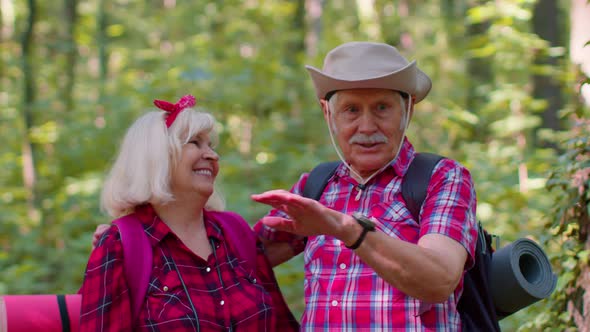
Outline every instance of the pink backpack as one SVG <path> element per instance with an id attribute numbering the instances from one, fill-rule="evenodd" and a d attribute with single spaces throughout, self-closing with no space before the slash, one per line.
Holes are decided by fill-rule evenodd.
<path id="1" fill-rule="evenodd" d="M 43 295 L 6 295 L 0 296 L 0 332 L 41 331 L 50 332 L 54 331 L 73 332 L 79 331 L 79 322 L 82 298 L 80 294 L 47 294 Z M 142 224 L 133 213 L 115 220 L 111 223 L 118 227 L 123 247 L 123 257 L 131 257 L 135 259 L 124 259 L 124 267 L 126 280 L 134 282 L 128 282 L 130 289 L 133 320 L 137 318 L 147 292 L 152 269 L 153 251 Z M 206 211 L 206 216 L 211 219 L 216 220 L 222 228 L 228 242 L 246 263 L 254 270 L 256 266 L 256 236 L 247 223 L 241 216 L 233 212 L 220 212 Z"/>
<path id="2" fill-rule="evenodd" d="M 111 222 L 116 225 L 119 229 L 123 246 L 124 257 L 133 257 L 133 259 L 124 259 L 124 267 L 126 280 L 133 280 L 137 282 L 127 282 L 130 288 L 133 319 L 135 323 L 138 316 L 148 288 L 152 268 L 153 252 L 147 236 L 140 221 L 132 214 L 130 214 Z M 251 269 L 255 271 L 256 263 L 256 236 L 248 224 L 239 214 L 228 211 L 219 212 L 215 211 L 205 211 L 205 216 L 218 222 L 222 229 L 228 243 L 232 246 L 234 246 L 235 252 L 239 255 L 241 260 L 245 260 Z"/>

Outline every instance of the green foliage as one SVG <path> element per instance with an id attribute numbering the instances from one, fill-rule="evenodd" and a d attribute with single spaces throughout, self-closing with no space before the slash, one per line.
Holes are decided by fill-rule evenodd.
<path id="1" fill-rule="evenodd" d="M 589 264 L 586 243 L 588 239 L 587 229 L 590 224 L 589 210 L 590 196 L 589 192 L 590 156 L 590 138 L 588 134 L 590 127 L 590 123 L 587 118 L 582 119 L 573 117 L 573 125 L 571 131 L 563 134 L 564 138 L 563 142 L 564 152 L 558 159 L 558 164 L 552 172 L 547 183 L 547 187 L 558 194 L 555 206 L 551 214 L 551 218 L 547 225 L 554 236 L 549 244 L 555 249 L 551 259 L 559 274 L 559 278 L 556 290 L 550 300 L 551 310 L 544 314 L 543 318 L 533 324 L 527 324 L 531 328 L 551 328 L 563 331 L 572 331 L 576 329 L 571 314 L 570 302 L 577 303 L 578 298 L 584 289 L 577 283 L 582 273 L 587 273 Z M 589 113 L 587 107 L 585 113 Z"/>
<path id="2" fill-rule="evenodd" d="M 530 30 L 533 1 L 512 0 L 467 2 L 442 0 L 398 2 L 375 0 L 371 9 L 358 0 L 322 1 L 321 16 L 313 16 L 304 1 L 177 1 L 97 0 L 78 3 L 78 19 L 73 32 L 78 61 L 72 65 L 65 55 L 72 42 L 65 39 L 62 2 L 40 2 L 31 56 L 35 81 L 35 100 L 25 101 L 20 42 L 28 14 L 27 2 L 14 2 L 14 9 L 2 7 L 0 46 L 0 130 L 4 142 L 0 146 L 0 284 L 0 293 L 41 293 L 74 292 L 80 287 L 95 225 L 110 221 L 97 207 L 102 182 L 126 128 L 139 115 L 150 109 L 153 98 L 174 100 L 187 92 L 197 95 L 197 105 L 213 113 L 218 121 L 222 170 L 218 182 L 229 209 L 240 212 L 253 225 L 268 209 L 251 201 L 248 195 L 274 188 L 288 188 L 305 172 L 321 161 L 336 159 L 304 63 L 320 67 L 324 53 L 341 42 L 355 40 L 383 40 L 393 43 L 431 77 L 435 85 L 428 98 L 417 106 L 408 135 L 418 151 L 434 151 L 458 160 L 470 169 L 478 194 L 478 218 L 505 243 L 526 235 L 544 244 L 559 273 L 559 286 L 550 302 L 542 301 L 502 321 L 504 331 L 515 330 L 527 320 L 521 330 L 534 330 L 543 326 L 565 327 L 569 319 L 565 312 L 566 290 L 572 286 L 587 255 L 575 240 L 580 231 L 575 217 L 580 196 L 571 178 L 587 165 L 584 158 L 587 135 L 569 135 L 561 157 L 545 143 L 562 134 L 542 128 L 541 116 L 547 109 L 547 100 L 533 97 L 532 76 L 556 77 L 568 99 L 578 91 L 567 91 L 575 75 L 569 73 L 563 48 L 550 46 Z M 303 257 L 275 269 L 283 291 L 295 313 L 303 311 Z M 23 179 L 25 138 L 32 142 L 36 179 L 33 193 Z M 74 66 L 73 108 L 64 101 L 67 67 Z M 587 110 L 565 105 L 561 111 L 565 120 L 576 114 L 581 122 Z M 535 61 L 539 54 L 561 60 L 555 65 L 540 65 Z M 24 111 L 26 102 L 31 102 L 32 126 L 26 129 Z M 103 19 L 107 20 L 104 31 L 99 30 Z"/>

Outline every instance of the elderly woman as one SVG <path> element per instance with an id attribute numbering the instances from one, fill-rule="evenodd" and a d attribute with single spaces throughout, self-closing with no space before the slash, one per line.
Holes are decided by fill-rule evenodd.
<path id="1" fill-rule="evenodd" d="M 214 187 L 219 170 L 219 157 L 214 148 L 214 120 L 212 115 L 190 109 L 196 104 L 193 96 L 185 96 L 176 104 L 155 100 L 155 105 L 162 110 L 143 115 L 128 130 L 117 158 L 106 181 L 102 194 L 102 207 L 114 217 L 132 218 L 139 221 L 152 249 L 152 267 L 146 294 L 134 315 L 131 287 L 137 280 L 126 280 L 125 259 L 137 259 L 137 257 L 125 257 L 119 227 L 111 227 L 101 236 L 89 259 L 82 288 L 81 331 L 127 331 L 131 330 L 160 331 L 297 331 L 299 325 L 284 302 L 271 267 L 259 242 L 252 242 L 254 265 L 249 263 L 230 234 L 232 225 L 238 226 L 246 221 L 234 213 L 222 212 L 223 204 Z"/>

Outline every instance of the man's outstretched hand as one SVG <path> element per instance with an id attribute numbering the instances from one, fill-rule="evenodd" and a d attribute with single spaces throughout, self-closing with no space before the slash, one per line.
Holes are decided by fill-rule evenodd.
<path id="1" fill-rule="evenodd" d="M 111 226 L 110 224 L 99 224 L 96 228 L 96 229 L 93 235 L 92 242 L 92 249 L 94 250 L 100 238 Z"/>
<path id="2" fill-rule="evenodd" d="M 343 214 L 334 210 L 327 208 L 315 200 L 303 197 L 284 190 L 272 190 L 259 194 L 251 195 L 252 200 L 260 203 L 269 205 L 286 213 L 290 218 L 268 216 L 261 219 L 261 223 L 280 231 L 284 231 L 304 236 L 323 235 L 337 236 L 341 227 Z"/>

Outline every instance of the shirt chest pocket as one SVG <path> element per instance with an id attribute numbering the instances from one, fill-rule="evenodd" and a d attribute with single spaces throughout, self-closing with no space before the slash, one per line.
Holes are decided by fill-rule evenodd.
<path id="1" fill-rule="evenodd" d="M 250 271 L 250 269 L 239 266 L 233 270 L 235 272 L 233 284 L 229 288 L 226 284 L 226 291 L 228 296 L 240 299 L 240 307 L 243 302 L 246 307 L 246 303 L 251 302 L 251 305 L 255 306 L 259 303 L 273 303 L 270 295 L 265 288 L 262 280 L 258 278 L 255 272 Z"/>
<path id="2" fill-rule="evenodd" d="M 390 236 L 412 243 L 416 243 L 418 239 L 420 227 L 418 222 L 414 220 L 410 212 L 403 201 L 401 194 L 398 194 L 383 198 L 385 199 L 371 207 L 370 211 L 366 214 L 377 220 L 377 229 Z"/>
<path id="3" fill-rule="evenodd" d="M 152 322 L 165 321 L 185 317 L 193 314 L 185 289 L 178 275 L 177 271 L 173 269 L 165 272 L 157 271 L 159 269 L 154 269 L 146 297 L 144 312 L 147 312 L 147 319 Z M 185 283 L 190 281 L 188 273 L 184 273 L 183 279 L 187 288 L 194 292 L 199 291 L 198 289 L 194 289 L 192 284 Z M 212 301 L 203 296 L 203 302 L 199 301 L 200 305 L 213 305 Z"/>

